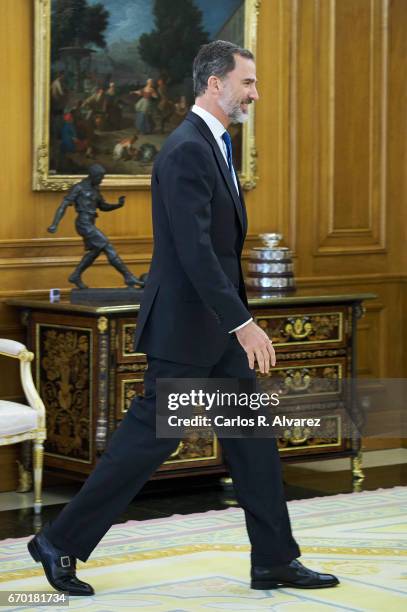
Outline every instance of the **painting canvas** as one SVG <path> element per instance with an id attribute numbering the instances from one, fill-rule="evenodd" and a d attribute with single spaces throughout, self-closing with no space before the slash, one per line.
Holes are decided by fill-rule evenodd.
<path id="1" fill-rule="evenodd" d="M 201 45 L 215 39 L 228 40 L 255 50 L 254 25 L 259 4 L 251 0 L 110 0 L 36 0 L 36 80 L 34 130 L 34 189 L 65 189 L 85 174 L 92 163 L 100 163 L 107 169 L 106 186 L 145 186 L 149 184 L 153 162 L 168 134 L 182 122 L 193 103 L 192 60 Z M 246 188 L 254 187 L 254 121 L 251 115 L 248 125 L 231 125 L 236 167 Z"/>

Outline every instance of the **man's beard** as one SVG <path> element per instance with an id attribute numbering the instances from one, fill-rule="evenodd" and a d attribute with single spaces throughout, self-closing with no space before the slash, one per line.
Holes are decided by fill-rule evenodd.
<path id="1" fill-rule="evenodd" d="M 250 104 L 251 100 L 238 101 L 233 97 L 232 93 L 225 92 L 222 97 L 219 98 L 219 104 L 224 112 L 229 118 L 232 123 L 243 123 L 247 121 L 249 117 L 249 113 L 247 112 L 245 113 L 241 108 L 241 103 Z"/>

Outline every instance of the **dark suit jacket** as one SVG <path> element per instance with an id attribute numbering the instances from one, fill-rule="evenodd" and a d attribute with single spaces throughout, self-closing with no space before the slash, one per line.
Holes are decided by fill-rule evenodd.
<path id="1" fill-rule="evenodd" d="M 242 191 L 239 199 L 230 171 L 215 139 L 204 121 L 191 111 L 180 126 L 169 136 L 154 163 L 151 183 L 154 248 L 151 266 L 140 308 L 135 335 L 135 350 L 161 359 L 201 366 L 212 366 L 218 361 L 230 337 L 229 331 L 250 318 L 241 267 L 240 258 L 247 229 L 247 219 Z"/>

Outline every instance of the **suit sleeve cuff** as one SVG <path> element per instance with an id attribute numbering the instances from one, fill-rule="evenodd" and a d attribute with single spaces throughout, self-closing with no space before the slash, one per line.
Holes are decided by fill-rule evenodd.
<path id="1" fill-rule="evenodd" d="M 229 331 L 228 333 L 232 333 L 242 328 L 252 321 L 254 321 L 253 320 L 252 316 L 251 318 L 247 320 L 247 321 L 235 328 Z"/>

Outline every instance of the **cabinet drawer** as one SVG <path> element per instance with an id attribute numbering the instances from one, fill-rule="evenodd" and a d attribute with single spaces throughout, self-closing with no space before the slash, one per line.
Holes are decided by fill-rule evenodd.
<path id="1" fill-rule="evenodd" d="M 277 393 L 281 402 L 292 400 L 297 402 L 301 399 L 313 400 L 314 398 L 319 401 L 324 398 L 339 397 L 342 392 L 342 381 L 346 373 L 346 359 L 334 359 L 332 360 L 311 360 L 303 364 L 287 362 L 273 368 L 268 375 L 262 374 L 258 371 L 257 375 L 260 389 L 268 393 Z"/>
<path id="2" fill-rule="evenodd" d="M 216 436 L 211 430 L 203 432 L 194 431 L 186 435 L 172 455 L 161 465 L 158 471 L 164 471 L 196 467 L 196 468 L 213 465 L 220 465 L 222 462 L 222 456 L 220 446 Z"/>
<path id="3" fill-rule="evenodd" d="M 118 320 L 117 335 L 117 362 L 122 363 L 141 361 L 145 361 L 146 357 L 144 353 L 135 352 L 133 347 L 134 343 L 134 337 L 137 323 L 134 319 Z"/>
<path id="4" fill-rule="evenodd" d="M 344 412 L 333 409 L 325 408 L 321 416 L 321 427 L 305 426 L 288 426 L 284 431 L 283 435 L 278 438 L 277 442 L 280 453 L 284 457 L 292 455 L 307 455 L 342 451 L 346 450 L 349 445 L 349 440 L 343 436 L 342 427 L 344 416 Z"/>
<path id="5" fill-rule="evenodd" d="M 116 419 L 122 419 L 129 408 L 133 399 L 138 395 L 144 395 L 144 380 L 143 376 L 144 372 L 136 372 L 132 373 L 117 374 L 116 405 Z"/>
<path id="6" fill-rule="evenodd" d="M 221 451 L 217 438 L 211 430 L 207 431 L 194 430 L 187 434 L 172 454 L 160 467 L 157 471 L 162 471 L 211 465 L 221 465 L 222 461 Z M 144 395 L 144 385 L 143 376 L 144 372 L 136 372 L 134 373 L 125 373 L 117 375 L 116 409 L 116 418 L 121 420 L 130 406 L 133 399 L 138 395 Z"/>
<path id="7" fill-rule="evenodd" d="M 287 348 L 301 346 L 311 346 L 336 347 L 345 345 L 347 314 L 346 309 L 341 309 L 318 311 L 307 311 L 288 311 L 283 314 L 273 314 L 271 310 L 256 311 L 254 315 L 255 321 L 267 334 L 277 348 Z"/>

